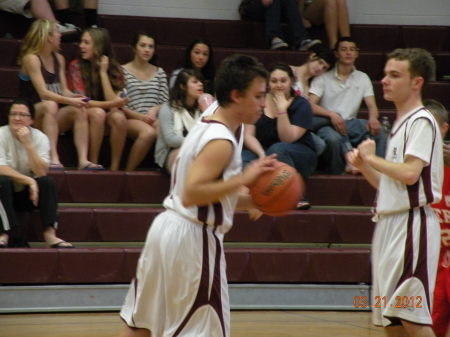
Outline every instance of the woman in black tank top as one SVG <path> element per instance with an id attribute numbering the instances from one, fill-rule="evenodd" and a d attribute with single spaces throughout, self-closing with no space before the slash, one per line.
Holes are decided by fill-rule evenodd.
<path id="1" fill-rule="evenodd" d="M 58 31 L 56 23 L 48 20 L 39 19 L 34 21 L 24 39 L 19 56 L 20 74 L 20 95 L 31 99 L 36 111 L 35 120 L 35 126 L 41 130 L 48 136 L 50 144 L 50 169 L 63 169 L 57 150 L 58 134 L 73 129 L 74 141 L 78 156 L 78 161 L 77 165 L 79 169 L 103 169 L 102 166 L 88 160 L 88 121 L 86 109 L 88 104 L 85 96 L 75 94 L 68 90 L 65 75 L 65 61 L 63 56 L 59 54 L 61 33 Z"/>

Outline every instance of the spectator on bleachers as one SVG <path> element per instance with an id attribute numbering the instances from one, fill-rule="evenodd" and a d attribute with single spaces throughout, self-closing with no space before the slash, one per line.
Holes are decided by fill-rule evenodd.
<path id="1" fill-rule="evenodd" d="M 276 63 L 270 67 L 269 91 L 266 97 L 266 103 L 263 114 L 254 125 L 246 125 L 245 132 L 245 148 L 242 153 L 244 166 L 256 158 L 262 158 L 267 155 L 277 154 L 277 159 L 296 168 L 305 180 L 314 172 L 317 161 L 317 157 L 314 140 L 311 134 L 313 116 L 310 104 L 306 98 L 296 95 L 292 87 L 294 80 L 294 75 L 289 65 L 282 63 Z M 302 201 L 297 207 L 309 208 L 307 201 Z"/>
<path id="2" fill-rule="evenodd" d="M 176 80 L 178 73 L 183 69 L 196 69 L 202 73 L 204 80 L 204 89 L 206 93 L 214 94 L 214 82 L 215 72 L 213 50 L 211 44 L 207 41 L 203 39 L 194 39 L 185 50 L 184 59 L 182 67 L 173 71 L 170 77 L 169 87 L 172 88 Z"/>
<path id="3" fill-rule="evenodd" d="M 167 76 L 165 72 L 162 68 L 155 65 L 155 39 L 147 33 L 140 32 L 135 35 L 132 41 L 132 47 L 134 54 L 134 59 L 121 67 L 125 77 L 125 91 L 129 100 L 128 104 L 122 108 L 127 118 L 127 136 L 135 140 L 129 154 L 126 169 L 128 171 L 132 171 L 138 166 L 148 153 L 157 138 L 158 116 L 161 105 L 168 100 L 168 89 Z"/>
<path id="4" fill-rule="evenodd" d="M 433 329 L 437 337 L 446 337 L 450 331 L 450 298 L 448 295 L 450 292 L 450 218 L 447 214 L 450 214 L 450 205 L 448 201 L 450 198 L 450 144 L 444 144 L 443 152 L 444 156 L 444 179 L 442 187 L 442 198 L 440 202 L 432 206 L 438 218 L 441 228 L 441 244 L 438 268 L 434 293 L 432 317 L 433 325 Z M 442 137 L 444 140 L 449 128 L 449 119 L 447 109 L 439 102 L 433 99 L 425 99 L 423 102 L 424 107 L 432 113 L 439 125 Z"/>
<path id="5" fill-rule="evenodd" d="M 125 114 L 119 108 L 129 100 L 121 97 L 125 82 L 122 70 L 120 65 L 114 56 L 109 32 L 103 28 L 91 28 L 86 29 L 82 34 L 80 44 L 80 58 L 72 61 L 69 65 L 68 74 L 69 87 L 76 93 L 87 96 L 93 100 L 92 108 L 87 110 L 90 125 L 89 140 L 89 158 L 91 162 L 98 163 L 101 146 L 105 132 L 105 119 L 107 123 L 111 146 L 111 170 L 118 170 L 127 134 L 127 122 Z M 104 109 L 110 109 L 106 113 Z"/>
<path id="6" fill-rule="evenodd" d="M 325 72 L 334 67 L 335 61 L 335 56 L 333 51 L 320 45 L 313 48 L 310 53 L 306 62 L 301 65 L 297 66 L 291 65 L 295 78 L 294 86 L 293 87 L 296 92 L 301 95 L 308 99 L 309 98 L 308 94 L 309 92 L 310 84 L 313 78 L 323 74 Z"/>
<path id="7" fill-rule="evenodd" d="M 98 0 L 83 0 L 83 9 L 84 27 L 97 27 L 98 9 Z M 55 14 L 59 21 L 64 24 L 68 24 L 75 25 L 74 18 L 70 8 L 70 0 L 54 0 L 55 9 Z"/>
<path id="8" fill-rule="evenodd" d="M 19 226 L 15 211 L 30 211 L 39 208 L 43 229 L 43 236 L 48 247 L 57 248 L 72 248 L 72 245 L 56 236 L 57 220 L 57 192 L 54 180 L 48 176 L 50 156 L 50 148 L 48 138 L 40 131 L 32 127 L 34 111 L 32 104 L 24 99 L 15 99 L 9 109 L 9 118 L 8 125 L 0 127 L 0 205 L 3 209 L 0 213 L 0 248 L 7 248 L 10 232 Z"/>
<path id="9" fill-rule="evenodd" d="M 295 81 L 293 87 L 297 94 L 309 99 L 308 95 L 310 84 L 313 78 L 322 74 L 334 66 L 335 62 L 335 57 L 333 51 L 321 45 L 315 46 L 309 56 L 306 62 L 299 66 L 290 65 L 294 73 Z M 312 132 L 312 134 L 314 141 L 317 155 L 320 156 L 324 151 L 326 146 L 325 141 Z"/>
<path id="10" fill-rule="evenodd" d="M 34 21 L 24 39 L 19 57 L 20 73 L 20 96 L 28 98 L 34 106 L 36 113 L 34 125 L 48 136 L 50 143 L 50 169 L 63 169 L 57 150 L 57 146 L 59 133 L 73 129 L 74 142 L 78 156 L 78 169 L 103 169 L 103 167 L 88 161 L 88 122 L 86 110 L 88 104 L 83 96 L 72 93 L 67 87 L 65 72 L 65 57 L 59 53 L 61 35 L 55 22 L 42 19 L 38 19 Z M 95 124 L 91 126 L 96 128 L 99 126 Z"/>
<path id="11" fill-rule="evenodd" d="M 377 155 L 383 156 L 385 148 L 386 135 L 378 119 L 379 115 L 371 81 L 367 74 L 356 69 L 355 62 L 358 57 L 358 49 L 356 44 L 351 38 L 343 37 L 337 43 L 335 53 L 337 61 L 335 67 L 329 71 L 313 79 L 309 92 L 310 101 L 314 112 L 314 132 L 326 142 L 326 148 L 320 157 L 318 169 L 324 173 L 331 174 L 342 174 L 345 170 L 350 173 L 357 174 L 357 170 L 350 165 L 346 166 L 345 153 L 351 150 L 368 137 L 374 139 L 377 144 Z M 363 99 L 369 111 L 369 120 L 356 118 Z"/>
<path id="12" fill-rule="evenodd" d="M 21 15 L 30 18 L 43 19 L 55 22 L 57 21 L 50 5 L 47 0 L 0 0 L 0 9 L 8 12 Z M 75 26 L 68 24 L 69 25 L 64 25 L 57 23 L 58 30 L 62 35 L 77 33 L 77 30 Z"/>
<path id="13" fill-rule="evenodd" d="M 248 20 L 263 21 L 265 28 L 265 38 L 269 48 L 273 50 L 288 49 L 290 44 L 292 50 L 305 51 L 322 42 L 316 39 L 310 39 L 308 33 L 305 28 L 299 12 L 296 0 L 243 0 L 239 8 L 240 15 L 243 20 Z M 282 18 L 286 18 L 289 36 L 288 39 L 284 38 L 281 27 Z"/>
<path id="14" fill-rule="evenodd" d="M 172 166 L 178 152 L 186 136 L 190 130 L 195 124 L 201 113 L 198 102 L 199 98 L 204 94 L 203 76 L 199 71 L 191 69 L 183 69 L 178 75 L 174 85 L 170 92 L 170 100 L 161 106 L 159 117 L 160 125 L 155 151 L 155 162 L 169 173 L 172 173 Z"/>
<path id="15" fill-rule="evenodd" d="M 350 35 L 349 15 L 346 0 L 299 0 L 299 9 L 302 16 L 305 27 L 310 28 L 311 24 L 316 25 L 320 25 L 324 24 L 330 48 L 334 49 L 339 37 L 349 37 Z"/>

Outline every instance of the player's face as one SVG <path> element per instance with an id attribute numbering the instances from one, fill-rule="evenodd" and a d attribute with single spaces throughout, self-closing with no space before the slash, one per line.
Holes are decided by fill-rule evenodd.
<path id="1" fill-rule="evenodd" d="M 355 44 L 355 43 L 347 41 L 344 41 L 340 43 L 338 48 L 335 53 L 336 57 L 340 64 L 347 65 L 353 65 L 359 54 L 358 49 Z"/>
<path id="2" fill-rule="evenodd" d="M 198 43 L 192 48 L 190 56 L 191 56 L 191 61 L 193 66 L 197 69 L 202 69 L 207 63 L 209 59 L 209 47 L 206 45 L 202 43 Z"/>
<path id="3" fill-rule="evenodd" d="M 25 126 L 27 127 L 32 125 L 33 120 L 32 120 L 30 112 L 27 106 L 22 104 L 13 104 L 9 112 L 9 126 L 14 130 L 16 130 L 20 128 Z"/>
<path id="4" fill-rule="evenodd" d="M 265 106 L 266 86 L 266 80 L 260 77 L 254 79 L 241 98 L 240 103 L 240 110 L 244 112 L 243 117 L 243 123 L 250 124 L 254 124 L 260 117 L 263 113 L 263 110 Z"/>
<path id="5" fill-rule="evenodd" d="M 386 64 L 384 71 L 385 75 L 381 81 L 383 90 L 383 95 L 385 100 L 395 102 L 401 102 L 408 98 L 411 92 L 413 84 L 413 80 L 410 73 L 409 68 L 409 61 L 405 60 L 401 60 L 389 59 Z"/>
<path id="6" fill-rule="evenodd" d="M 277 69 L 270 73 L 269 86 L 270 92 L 274 93 L 275 92 L 281 92 L 287 97 L 291 96 L 290 95 L 291 88 L 292 84 L 291 78 L 289 77 L 288 73 L 282 70 L 278 69 Z"/>
<path id="7" fill-rule="evenodd" d="M 155 50 L 155 43 L 154 39 L 147 36 L 140 36 L 140 37 L 136 45 L 135 53 L 137 58 L 147 62 L 153 57 Z"/>
<path id="8" fill-rule="evenodd" d="M 81 58 L 85 59 L 86 60 L 90 60 L 94 58 L 94 49 L 93 40 L 91 36 L 88 32 L 86 32 L 82 35 L 79 47 L 80 49 Z"/>
<path id="9" fill-rule="evenodd" d="M 203 83 L 194 76 L 191 76 L 188 81 L 187 83 L 186 96 L 190 99 L 196 100 L 204 93 L 203 84 Z"/>

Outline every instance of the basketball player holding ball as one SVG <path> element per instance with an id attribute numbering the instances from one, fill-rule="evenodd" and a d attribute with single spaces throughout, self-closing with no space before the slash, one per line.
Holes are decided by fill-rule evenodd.
<path id="1" fill-rule="evenodd" d="M 235 209 L 255 209 L 250 195 L 241 193 L 244 186 L 249 186 L 264 172 L 273 170 L 274 157 L 267 157 L 253 162 L 241 172 L 242 123 L 253 124 L 260 116 L 265 103 L 266 83 L 267 74 L 263 66 L 253 56 L 233 55 L 224 60 L 216 75 L 215 88 L 218 104 L 211 105 L 205 113 L 205 117 L 190 131 L 182 146 L 174 164 L 170 191 L 163 204 L 166 210 L 155 218 L 147 235 L 146 241 L 138 263 L 136 275 L 131 284 L 120 314 L 126 325 L 121 337 L 150 336 L 171 336 L 230 337 L 230 311 L 223 245 L 223 236 L 231 227 Z"/>

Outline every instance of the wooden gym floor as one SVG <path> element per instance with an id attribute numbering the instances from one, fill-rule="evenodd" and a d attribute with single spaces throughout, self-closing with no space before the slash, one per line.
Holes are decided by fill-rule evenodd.
<path id="1" fill-rule="evenodd" d="M 325 336 L 342 337 L 379 337 L 384 336 L 383 329 L 374 327 L 371 323 L 371 314 L 367 312 L 347 312 L 301 311 L 232 311 L 232 337 L 321 337 Z M 98 313 L 29 314 L 6 314 L 0 315 L 0 337 L 116 337 L 124 326 L 117 313 Z"/>

